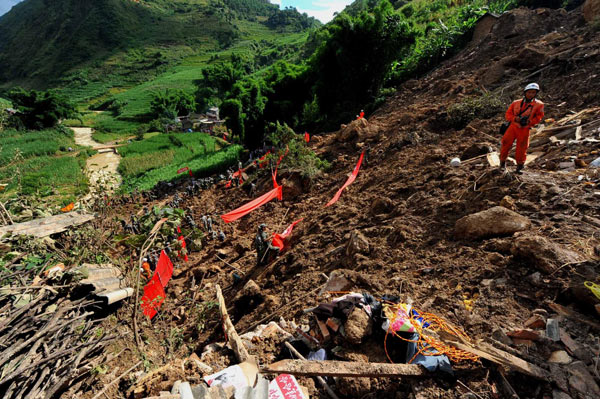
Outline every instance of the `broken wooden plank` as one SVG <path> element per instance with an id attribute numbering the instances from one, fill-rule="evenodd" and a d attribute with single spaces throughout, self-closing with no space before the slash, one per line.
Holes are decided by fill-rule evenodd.
<path id="1" fill-rule="evenodd" d="M 587 325 L 595 329 L 600 331 L 600 324 L 589 319 L 583 315 L 571 309 L 555 303 L 548 302 L 548 306 L 557 313 L 573 320 Z"/>
<path id="2" fill-rule="evenodd" d="M 477 347 L 464 343 L 448 340 L 444 340 L 444 342 L 456 348 L 473 354 L 492 362 L 512 369 L 541 380 L 549 380 L 550 376 L 549 372 L 539 367 L 509 353 L 503 351 L 483 342 L 477 343 Z"/>
<path id="3" fill-rule="evenodd" d="M 248 361 L 253 361 L 253 357 L 250 356 L 241 339 L 237 333 L 233 324 L 230 319 L 221 289 L 219 285 L 216 285 L 216 292 L 223 323 L 223 327 L 227 336 L 232 349 L 240 363 Z"/>
<path id="4" fill-rule="evenodd" d="M 40 238 L 46 237 L 53 234 L 65 231 L 70 227 L 83 224 L 94 219 L 95 215 L 71 212 L 71 213 L 62 214 L 11 225 L 0 227 L 0 237 L 7 233 L 11 233 L 14 235 L 31 235 Z"/>
<path id="5" fill-rule="evenodd" d="M 317 376 L 340 377 L 389 377 L 412 376 L 425 376 L 429 374 L 420 365 L 406 364 L 371 363 L 359 362 L 331 361 L 314 361 L 292 360 L 287 359 L 274 363 L 261 369 L 261 373 L 266 374 L 279 374 L 283 373 L 298 376 Z"/>

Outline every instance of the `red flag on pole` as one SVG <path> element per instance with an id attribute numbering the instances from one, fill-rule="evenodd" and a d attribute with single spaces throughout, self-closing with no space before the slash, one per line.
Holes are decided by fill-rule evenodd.
<path id="1" fill-rule="evenodd" d="M 363 151 L 356 166 L 354 170 L 347 180 L 345 184 L 340 188 L 332 199 L 327 203 L 325 207 L 332 205 L 336 202 L 337 202 L 341 195 L 344 189 L 346 188 L 354 182 L 359 172 L 361 164 L 363 160 L 364 156 L 364 151 Z"/>
<path id="2" fill-rule="evenodd" d="M 152 319 L 157 313 L 165 299 L 165 294 L 164 289 L 159 279 L 158 274 L 155 273 L 153 277 L 150 281 L 144 288 L 144 294 L 141 301 L 141 306 L 145 315 Z"/>
<path id="3" fill-rule="evenodd" d="M 306 143 L 309 143 L 310 141 L 310 136 L 308 132 L 305 132 L 304 137 Z"/>

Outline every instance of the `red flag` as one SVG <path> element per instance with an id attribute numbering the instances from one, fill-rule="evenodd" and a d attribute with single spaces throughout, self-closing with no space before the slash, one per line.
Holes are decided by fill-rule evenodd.
<path id="1" fill-rule="evenodd" d="M 341 195 L 344 189 L 346 188 L 354 182 L 359 172 L 361 164 L 363 160 L 364 156 L 364 151 L 363 151 L 356 166 L 354 170 L 347 180 L 345 184 L 339 189 L 335 195 L 326 205 L 326 207 L 327 207 L 337 202 Z"/>
<path id="2" fill-rule="evenodd" d="M 272 241 L 272 245 L 276 247 L 280 248 L 280 250 L 283 250 L 285 246 L 285 239 L 289 237 L 291 234 L 295 226 L 296 225 L 304 219 L 299 219 L 287 227 L 282 234 L 274 234 Z"/>
<path id="3" fill-rule="evenodd" d="M 151 319 L 156 315 L 161 306 L 164 301 L 165 297 L 164 289 L 160 281 L 157 273 L 155 273 L 153 277 L 150 281 L 144 288 L 144 294 L 142 298 L 141 305 L 144 314 Z"/>
<path id="4" fill-rule="evenodd" d="M 227 223 L 234 221 L 244 216 L 263 205 L 269 202 L 275 198 L 278 198 L 281 202 L 282 198 L 282 186 L 279 186 L 260 197 L 224 215 L 221 215 L 221 218 Z"/>
<path id="5" fill-rule="evenodd" d="M 309 143 L 310 141 L 310 137 L 309 133 L 305 132 L 304 137 L 306 143 Z"/>
<path id="6" fill-rule="evenodd" d="M 177 174 L 180 174 L 186 171 L 189 171 L 189 167 L 185 167 L 180 169 L 177 171 Z"/>
<path id="7" fill-rule="evenodd" d="M 163 287 L 165 287 L 169 281 L 173 273 L 173 264 L 170 259 L 167 255 L 165 251 L 163 250 L 160 255 L 156 269 L 155 274 L 157 274 L 160 282 Z"/>

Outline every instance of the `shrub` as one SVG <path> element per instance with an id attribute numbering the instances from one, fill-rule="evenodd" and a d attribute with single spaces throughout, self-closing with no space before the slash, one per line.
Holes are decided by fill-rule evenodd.
<path id="1" fill-rule="evenodd" d="M 470 98 L 460 103 L 454 104 L 449 107 L 447 111 L 448 117 L 448 125 L 456 129 L 461 129 L 467 126 L 473 119 L 486 119 L 495 116 L 504 111 L 504 105 L 500 98 L 490 94 L 484 94 L 483 96 Z"/>
<path id="2" fill-rule="evenodd" d="M 288 154 L 284 157 L 280 169 L 288 169 L 299 170 L 304 177 L 312 178 L 330 166 L 326 160 L 321 160 L 306 144 L 302 135 L 298 135 L 289 127 L 285 124 L 281 124 L 278 122 L 269 124 L 268 128 L 270 132 L 269 138 L 272 143 L 282 151 L 288 150 Z"/>

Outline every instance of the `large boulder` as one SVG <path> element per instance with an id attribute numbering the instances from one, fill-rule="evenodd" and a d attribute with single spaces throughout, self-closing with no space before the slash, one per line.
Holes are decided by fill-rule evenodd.
<path id="1" fill-rule="evenodd" d="M 366 118 L 360 118 L 362 119 L 357 119 L 346 125 L 341 125 L 341 129 L 337 132 L 336 137 L 337 141 L 342 142 L 349 142 L 353 141 L 357 139 L 361 140 L 361 141 L 370 136 L 377 133 L 377 127 L 374 125 L 369 123 Z"/>
<path id="2" fill-rule="evenodd" d="M 534 267 L 543 272 L 547 273 L 551 273 L 564 264 L 579 262 L 584 259 L 581 255 L 558 244 L 545 237 L 531 234 L 518 236 L 513 242 L 511 252 L 517 258 L 523 259 L 531 263 Z"/>
<path id="3" fill-rule="evenodd" d="M 583 7 L 583 16 L 587 22 L 592 22 L 600 18 L 600 0 L 587 0 Z"/>
<path id="4" fill-rule="evenodd" d="M 500 206 L 496 206 L 487 210 L 466 216 L 458 220 L 455 225 L 455 236 L 459 238 L 476 239 L 490 237 L 495 237 L 511 235 L 519 231 L 530 229 L 531 223 L 529 219 L 515 212 Z"/>

